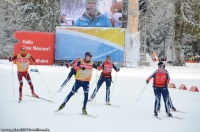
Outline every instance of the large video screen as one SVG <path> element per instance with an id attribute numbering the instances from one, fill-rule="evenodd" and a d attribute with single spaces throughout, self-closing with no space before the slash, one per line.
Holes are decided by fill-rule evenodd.
<path id="1" fill-rule="evenodd" d="M 111 27 L 120 28 L 122 25 L 122 20 L 121 22 L 122 16 L 122 0 L 62 0 L 60 1 L 61 7 L 61 25 L 64 26 L 70 26 L 89 27 Z"/>

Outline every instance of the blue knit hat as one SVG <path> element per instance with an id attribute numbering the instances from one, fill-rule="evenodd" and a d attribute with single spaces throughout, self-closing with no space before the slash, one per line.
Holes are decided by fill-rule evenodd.
<path id="1" fill-rule="evenodd" d="M 91 52 L 86 52 L 85 54 L 85 58 L 87 56 L 93 57 L 92 56 Z"/>

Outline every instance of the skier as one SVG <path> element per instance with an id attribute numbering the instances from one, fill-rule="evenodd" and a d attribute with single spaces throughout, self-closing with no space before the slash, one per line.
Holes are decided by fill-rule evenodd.
<path id="1" fill-rule="evenodd" d="M 154 115 L 157 116 L 158 116 L 158 109 L 160 109 L 160 105 L 161 95 L 162 94 L 165 105 L 166 112 L 169 117 L 172 117 L 172 114 L 170 112 L 170 108 L 175 109 L 173 110 L 177 110 L 173 107 L 172 103 L 167 86 L 168 86 L 170 79 L 169 73 L 168 72 L 165 68 L 165 64 L 163 62 L 159 62 L 158 65 L 158 69 L 155 71 L 147 78 L 146 83 L 148 84 L 151 78 L 153 78 L 153 85 L 155 97 L 154 111 Z"/>
<path id="2" fill-rule="evenodd" d="M 107 105 L 111 105 L 110 102 L 110 88 L 112 80 L 112 75 L 111 77 L 112 69 L 113 67 L 117 73 L 121 69 L 117 68 L 116 67 L 111 60 L 111 55 L 107 55 L 106 58 L 106 59 L 101 66 L 103 70 L 97 84 L 97 86 L 94 90 L 93 93 L 90 98 L 89 101 L 92 101 L 96 95 L 98 91 L 103 83 L 104 82 L 106 82 L 106 103 Z"/>
<path id="3" fill-rule="evenodd" d="M 74 68 L 77 64 L 80 59 L 79 55 L 75 60 L 68 64 L 66 64 L 67 68 L 70 66 L 71 66 L 71 70 L 69 74 L 68 75 L 68 76 L 61 86 L 60 90 L 59 88 L 59 93 L 61 91 L 70 79 L 73 75 L 76 75 L 76 70 Z"/>
<path id="4" fill-rule="evenodd" d="M 100 70 L 100 67 L 98 63 L 97 65 L 92 62 L 91 57 L 92 59 L 92 54 L 90 52 L 86 52 L 85 55 L 85 57 L 82 61 L 82 59 L 78 62 L 76 67 L 73 68 L 76 70 L 77 70 L 75 78 L 76 80 L 72 88 L 72 90 L 66 97 L 63 103 L 59 106 L 58 110 L 64 109 L 65 105 L 74 94 L 80 87 L 83 87 L 84 93 L 84 101 L 82 111 L 82 113 L 87 115 L 86 106 L 88 100 L 89 84 L 89 83 L 91 79 L 93 68 Z"/>
<path id="5" fill-rule="evenodd" d="M 20 54 L 18 54 L 11 58 L 10 56 L 9 60 L 10 62 L 16 60 L 17 69 L 17 73 L 19 82 L 19 99 L 21 102 L 22 98 L 22 92 L 23 82 L 22 78 L 24 77 L 27 81 L 30 87 L 32 94 L 33 97 L 37 97 L 38 99 L 38 95 L 36 94 L 35 94 L 33 86 L 31 80 L 29 73 L 28 74 L 29 63 L 30 59 L 32 62 L 35 62 L 32 56 L 30 55 L 32 54 L 26 53 L 26 48 L 24 47 L 23 46 L 20 50 Z"/>

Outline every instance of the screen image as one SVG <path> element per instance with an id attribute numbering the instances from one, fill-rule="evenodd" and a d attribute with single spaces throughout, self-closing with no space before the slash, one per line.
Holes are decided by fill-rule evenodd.
<path id="1" fill-rule="evenodd" d="M 61 0 L 60 5 L 61 3 L 61 12 L 60 16 L 61 20 L 61 26 L 69 26 L 88 27 L 111 27 L 120 28 L 122 25 L 121 18 L 122 20 L 122 0 Z"/>

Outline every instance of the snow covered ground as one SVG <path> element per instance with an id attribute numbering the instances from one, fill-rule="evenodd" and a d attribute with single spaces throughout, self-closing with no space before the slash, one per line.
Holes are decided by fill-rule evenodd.
<path id="1" fill-rule="evenodd" d="M 121 68 L 120 72 L 118 73 L 111 98 L 111 103 L 115 105 L 120 105 L 120 108 L 103 105 L 105 102 L 105 84 L 103 84 L 96 97 L 96 103 L 88 103 L 87 108 L 87 112 L 92 115 L 96 115 L 98 118 L 85 117 L 76 113 L 81 113 L 82 106 L 83 94 L 75 94 L 66 105 L 65 108 L 57 113 L 54 113 L 63 101 L 67 94 L 70 92 L 74 82 L 74 79 L 67 84 L 63 90 L 52 98 L 53 103 L 25 96 L 25 94 L 31 94 L 30 89 L 26 81 L 24 79 L 23 94 L 23 99 L 21 103 L 18 103 L 18 85 L 16 65 L 13 65 L 14 91 L 14 96 L 13 92 L 12 66 L 10 62 L 4 60 L 0 60 L 0 130 L 6 129 L 23 128 L 29 128 L 33 129 L 38 128 L 43 129 L 48 128 L 52 132 L 200 132 L 200 123 L 199 125 L 200 117 L 200 92 L 192 92 L 188 90 L 170 89 L 169 90 L 173 103 L 177 110 L 183 111 L 187 113 L 171 112 L 173 116 L 185 118 L 182 120 L 166 117 L 164 106 L 162 101 L 161 111 L 159 114 L 161 120 L 156 119 L 153 115 L 154 101 L 154 96 L 151 84 L 147 85 L 147 86 L 137 103 L 135 102 L 146 84 L 145 81 L 148 76 L 157 68 L 156 63 L 152 63 L 150 67 L 125 68 Z M 35 92 L 41 97 L 48 99 L 50 99 L 50 95 L 45 85 L 40 76 L 40 73 L 52 94 L 56 93 L 67 76 L 70 70 L 64 67 L 52 66 L 36 66 L 40 72 L 29 72 L 34 86 Z M 189 90 L 191 86 L 196 86 L 200 89 L 200 64 L 187 64 L 186 67 L 178 67 L 166 66 L 171 76 L 171 82 L 175 84 L 178 87 L 184 83 Z M 92 85 L 95 82 L 97 71 L 94 69 L 89 96 L 90 96 L 96 86 Z M 116 75 L 115 71 L 113 71 L 113 81 Z M 82 88 L 80 88 L 78 92 L 82 92 Z M 30 69 L 35 67 L 30 65 Z"/>

